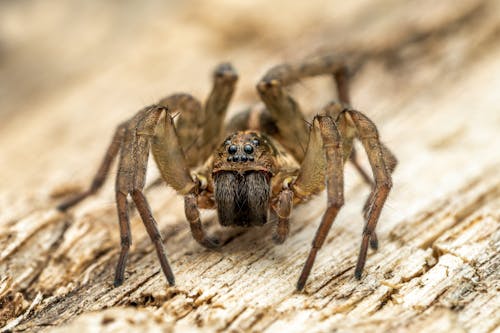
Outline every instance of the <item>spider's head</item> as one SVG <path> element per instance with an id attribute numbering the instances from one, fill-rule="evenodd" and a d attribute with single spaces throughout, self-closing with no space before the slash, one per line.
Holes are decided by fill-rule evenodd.
<path id="1" fill-rule="evenodd" d="M 272 173 L 273 165 L 273 155 L 274 149 L 268 139 L 263 135 L 254 131 L 241 131 L 236 132 L 229 136 L 217 150 L 215 154 L 214 165 L 213 170 L 214 174 L 225 171 L 236 172 L 242 174 L 253 171 L 267 173 Z"/>
<path id="2" fill-rule="evenodd" d="M 244 131 L 231 134 L 218 149 L 214 155 L 213 174 L 215 186 L 215 196 L 220 224 L 225 225 L 236 225 L 243 226 L 262 225 L 266 223 L 270 197 L 270 180 L 274 171 L 273 146 L 263 135 L 253 131 Z"/>

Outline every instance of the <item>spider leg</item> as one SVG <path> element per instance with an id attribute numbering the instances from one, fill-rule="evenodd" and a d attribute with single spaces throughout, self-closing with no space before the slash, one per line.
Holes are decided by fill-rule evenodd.
<path id="1" fill-rule="evenodd" d="M 227 109 L 230 101 L 234 93 L 238 76 L 236 71 L 230 63 L 220 63 L 213 72 L 213 87 L 205 103 L 205 115 L 200 145 L 200 149 L 197 153 L 202 156 L 202 161 L 204 161 L 212 154 L 214 149 L 222 141 L 224 121 Z"/>
<path id="2" fill-rule="evenodd" d="M 276 122 L 277 127 L 283 140 L 282 144 L 287 148 L 300 163 L 303 159 L 305 154 L 305 147 L 308 141 L 309 129 L 298 104 L 289 94 L 285 88 L 290 85 L 296 83 L 302 78 L 326 74 L 332 74 L 337 84 L 338 96 L 342 103 L 349 104 L 350 100 L 348 90 L 348 71 L 346 66 L 342 60 L 333 56 L 324 56 L 311 59 L 300 64 L 296 65 L 283 64 L 275 67 L 268 71 L 257 85 L 257 89 L 261 97 L 267 108 Z"/>
<path id="3" fill-rule="evenodd" d="M 120 285 L 123 281 L 126 260 L 131 241 L 126 202 L 125 198 L 130 193 L 149 235 L 154 245 L 164 274 L 170 285 L 175 285 L 175 280 L 165 250 L 162 237 L 143 191 L 145 182 L 149 152 L 151 150 L 163 178 L 167 184 L 183 195 L 187 195 L 197 191 L 197 185 L 191 177 L 184 153 L 174 125 L 173 117 L 168 113 L 165 107 L 155 105 L 140 112 L 127 123 L 127 130 L 123 140 L 116 184 L 116 191 L 122 194 L 117 195 L 117 203 L 120 219 L 120 227 L 122 238 L 122 249 L 115 276 L 115 286 Z M 175 95 L 162 101 L 171 103 L 173 109 L 180 109 L 188 102 L 192 103 L 193 99 L 189 96 L 183 95 Z"/>
<path id="4" fill-rule="evenodd" d="M 304 197 L 323 189 L 326 177 L 327 199 L 327 208 L 314 238 L 310 252 L 297 283 L 297 289 L 302 290 L 306 282 L 314 263 L 317 252 L 321 248 L 325 241 L 328 233 L 338 213 L 344 202 L 343 193 L 343 167 L 344 161 L 343 154 L 342 139 L 338 130 L 334 122 L 330 116 L 316 116 L 313 120 L 313 125 L 307 150 L 299 175 L 292 187 L 294 194 L 299 197 Z"/>
<path id="5" fill-rule="evenodd" d="M 288 186 L 280 192 L 276 206 L 273 208 L 278 218 L 277 228 L 273 236 L 273 241 L 278 244 L 282 244 L 286 239 L 289 233 L 289 219 L 293 205 L 293 192 Z"/>
<path id="6" fill-rule="evenodd" d="M 213 85 L 212 90 L 203 108 L 199 101 L 190 95 L 186 94 L 175 94 L 164 98 L 158 103 L 163 106 L 167 106 L 172 114 L 175 114 L 177 110 L 181 111 L 176 120 L 176 132 L 178 136 L 180 145 L 183 149 L 186 161 L 188 167 L 196 166 L 203 162 L 209 157 L 216 145 L 220 143 L 222 134 L 222 127 L 227 108 L 235 90 L 235 85 L 238 78 L 236 71 L 229 63 L 222 63 L 215 68 L 213 75 Z"/>
<path id="7" fill-rule="evenodd" d="M 198 205 L 197 198 L 194 194 L 189 194 L 184 197 L 185 203 L 185 214 L 188 220 L 193 238 L 201 245 L 207 248 L 216 248 L 220 246 L 220 241 L 213 237 L 208 237 L 205 232 L 202 226 L 200 216 Z"/>
<path id="8" fill-rule="evenodd" d="M 142 110 L 126 123 L 126 129 L 121 147 L 121 151 L 116 180 L 116 198 L 119 220 L 121 243 L 121 250 L 119 259 L 117 265 L 115 276 L 114 285 L 119 287 L 123 282 L 125 268 L 129 250 L 132 240 L 129 221 L 127 197 L 130 193 L 137 208 L 148 233 L 155 246 L 160 262 L 163 271 L 170 285 L 174 285 L 175 282 L 174 277 L 166 256 L 162 238 L 145 197 L 142 192 L 144 187 L 150 146 L 150 139 L 153 134 L 159 118 L 162 112 L 167 110 L 163 107 L 153 105 Z"/>
<path id="9" fill-rule="evenodd" d="M 380 144 L 385 165 L 390 174 L 392 173 L 397 165 L 397 160 L 393 153 L 382 143 Z M 366 201 L 363 207 L 363 215 L 366 221 L 368 220 L 369 214 L 374 201 L 374 191 L 372 191 Z M 370 240 L 370 246 L 373 250 L 378 248 L 378 243 L 377 236 L 374 230 Z M 373 189 L 373 182 L 372 184 L 371 184 Z"/>
<path id="10" fill-rule="evenodd" d="M 212 153 L 216 145 L 220 143 L 223 133 L 222 128 L 227 108 L 235 90 L 236 82 L 238 78 L 237 73 L 230 63 L 222 63 L 217 66 L 213 73 L 213 85 L 212 90 L 205 103 L 204 109 L 202 108 L 201 103 L 191 95 L 185 94 L 177 94 L 171 95 L 160 100 L 158 104 L 169 108 L 171 114 L 175 114 L 178 109 L 180 114 L 176 117 L 176 131 L 180 144 L 183 149 L 186 160 L 187 167 L 194 167 L 204 162 Z M 146 190 L 159 186 L 163 181 L 160 177 L 149 185 Z"/>
<path id="11" fill-rule="evenodd" d="M 178 93 L 167 96 L 161 99 L 157 104 L 168 108 L 171 115 L 174 115 L 176 131 L 179 143 L 183 150 L 187 166 L 192 167 L 197 166 L 202 160 L 199 153 L 198 141 L 202 134 L 204 122 L 204 113 L 201 104 L 196 98 L 189 94 L 183 93 Z M 163 184 L 164 180 L 160 176 L 146 187 L 145 192 L 150 190 Z"/>
<path id="12" fill-rule="evenodd" d="M 370 186 L 373 190 L 374 184 L 370 177 L 359 164 L 357 157 L 358 157 L 353 143 L 358 133 L 356 126 L 351 118 L 346 111 L 345 107 L 339 103 L 331 102 L 324 108 L 323 113 L 332 117 L 335 121 L 341 135 L 343 144 L 344 160 L 350 160 L 354 165 L 363 178 Z M 381 143 L 380 143 L 383 154 L 382 156 L 390 173 L 393 171 L 397 163 L 397 160 L 387 147 Z M 374 192 L 372 191 L 366 201 L 363 208 L 363 214 L 366 222 L 367 221 L 369 208 L 373 202 L 373 196 Z M 378 248 L 378 242 L 376 233 L 373 231 L 370 241 L 371 248 L 376 249 Z"/>
<path id="13" fill-rule="evenodd" d="M 183 93 L 176 94 L 170 95 L 159 101 L 159 105 L 168 107 L 170 113 L 175 119 L 176 134 L 177 134 L 179 144 L 182 148 L 185 156 L 186 164 L 190 167 L 198 165 L 200 161 L 200 157 L 197 151 L 198 147 L 196 145 L 199 138 L 202 132 L 204 118 L 203 111 L 201 104 L 196 98 L 189 94 Z"/>
<path id="14" fill-rule="evenodd" d="M 331 103 L 331 105 L 334 104 L 335 114 L 331 115 L 333 119 L 337 119 L 340 111 L 344 109 L 343 105 L 351 105 L 349 87 L 349 75 L 348 71 L 346 67 L 342 68 L 344 69 L 335 73 L 334 77 L 337 83 L 339 100 L 340 100 L 342 104 L 336 103 Z M 364 169 L 359 162 L 356 149 L 351 140 L 349 147 L 344 147 L 344 152 L 350 151 L 349 161 L 351 162 L 366 184 L 372 186 L 373 182 L 368 174 Z M 329 110 L 329 107 L 325 108 Z M 345 142 L 347 138 L 345 138 L 344 141 Z"/>
<path id="15" fill-rule="evenodd" d="M 391 167 L 385 163 L 389 159 L 388 155 L 384 155 L 385 150 L 379 140 L 379 136 L 376 127 L 368 118 L 358 111 L 349 110 L 347 113 L 352 119 L 357 130 L 360 139 L 367 153 L 370 164 L 372 168 L 375 184 L 369 199 L 371 203 L 367 212 L 367 221 L 364 228 L 359 256 L 355 271 L 355 277 L 360 280 L 366 260 L 368 245 L 371 241 L 371 246 L 376 248 L 378 244 L 376 236 L 374 238 L 374 233 L 380 214 L 390 190 L 392 186 L 391 173 L 390 169 L 395 167 L 395 162 Z"/>
<path id="16" fill-rule="evenodd" d="M 121 143 L 123 139 L 126 129 L 124 124 L 120 124 L 116 129 L 113 137 L 109 145 L 101 164 L 96 173 L 89 189 L 68 199 L 57 206 L 57 209 L 61 211 L 65 211 L 73 206 L 77 204 L 86 198 L 96 193 L 102 186 L 109 172 L 112 163 L 116 157 L 119 151 Z"/>
<path id="17" fill-rule="evenodd" d="M 167 258 L 166 255 L 162 237 L 160 232 L 159 232 L 157 224 L 151 212 L 151 210 L 144 195 L 141 190 L 134 189 L 131 194 L 137 208 L 146 228 L 147 232 L 155 246 L 156 251 L 159 259 L 162 270 L 168 281 L 171 286 L 175 285 L 175 278 Z"/>
<path id="18" fill-rule="evenodd" d="M 171 113 L 175 113 L 176 110 L 182 110 L 176 126 L 181 129 L 178 134 L 181 146 L 187 151 L 190 146 L 201 134 L 201 129 L 203 125 L 203 114 L 201 105 L 198 100 L 188 94 L 175 94 L 164 98 L 159 101 L 158 105 L 168 107 Z M 145 115 L 138 115 L 145 112 L 146 108 L 141 111 L 131 119 L 118 126 L 115 131 L 114 135 L 97 172 L 96 173 L 89 189 L 75 196 L 70 198 L 57 206 L 57 210 L 64 211 L 77 204 L 89 196 L 95 194 L 102 186 L 109 172 L 112 163 L 118 154 L 127 129 L 132 123 L 137 124 L 138 119 Z M 196 149 L 192 149 L 192 154 L 188 157 L 189 166 L 196 165 L 199 161 L 199 154 L 197 154 Z M 160 179 L 156 179 L 148 188 L 157 186 L 164 182 Z"/>
<path id="19" fill-rule="evenodd" d="M 123 193 L 116 191 L 116 201 L 118 213 L 120 234 L 121 244 L 121 249 L 120 254 L 115 273 L 114 286 L 118 286 L 122 284 L 127 260 L 130 247 L 132 243 L 132 237 L 130 227 L 129 213 L 127 195 Z"/>
<path id="20" fill-rule="evenodd" d="M 199 189 L 197 183 L 193 181 L 187 167 L 186 160 L 182 149 L 180 149 L 179 143 L 172 117 L 166 113 L 165 118 L 161 118 L 151 142 L 151 149 L 155 160 L 162 176 L 166 183 L 174 188 L 180 194 L 184 195 L 185 203 L 185 214 L 190 224 L 192 234 L 196 241 L 202 245 L 209 248 L 213 248 L 218 246 L 218 241 L 211 237 L 208 237 L 203 230 L 200 220 L 197 201 Z"/>

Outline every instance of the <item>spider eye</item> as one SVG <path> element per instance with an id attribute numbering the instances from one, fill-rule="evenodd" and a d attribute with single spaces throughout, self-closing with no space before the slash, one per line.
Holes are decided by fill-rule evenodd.
<path id="1" fill-rule="evenodd" d="M 228 148 L 228 153 L 231 154 L 235 154 L 237 151 L 237 146 L 235 145 L 230 145 Z"/>
<path id="2" fill-rule="evenodd" d="M 231 144 L 231 142 L 229 139 L 225 141 L 224 144 L 225 146 L 226 144 L 226 146 Z"/>
<path id="3" fill-rule="evenodd" d="M 260 142 L 257 138 L 253 138 L 255 139 L 252 139 L 252 144 L 255 146 L 259 146 Z"/>
<path id="4" fill-rule="evenodd" d="M 254 150 L 252 146 L 250 144 L 246 144 L 244 147 L 244 152 L 248 154 L 252 154 Z"/>

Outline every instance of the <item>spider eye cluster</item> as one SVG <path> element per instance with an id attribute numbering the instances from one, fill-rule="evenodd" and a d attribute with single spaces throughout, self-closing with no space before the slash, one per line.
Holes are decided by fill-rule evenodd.
<path id="1" fill-rule="evenodd" d="M 234 144 L 229 141 L 229 140 L 224 143 L 228 146 L 227 151 L 229 155 L 227 158 L 227 162 L 241 162 L 254 161 L 254 155 L 253 157 L 254 150 L 254 146 L 258 146 L 260 143 L 258 139 L 252 139 L 250 143 L 245 143 L 242 147 Z M 238 151 L 241 151 L 239 155 Z"/>

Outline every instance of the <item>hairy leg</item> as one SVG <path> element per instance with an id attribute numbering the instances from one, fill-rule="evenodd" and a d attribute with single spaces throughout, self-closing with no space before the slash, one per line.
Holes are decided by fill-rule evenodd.
<path id="1" fill-rule="evenodd" d="M 346 70 L 342 70 L 334 74 L 338 85 L 338 92 L 340 103 L 334 102 L 329 103 L 324 109 L 324 113 L 332 117 L 338 124 L 339 130 L 341 133 L 343 139 L 344 151 L 344 158 L 349 160 L 353 165 L 362 178 L 370 187 L 374 184 L 367 172 L 363 168 L 359 162 L 356 148 L 353 144 L 355 137 L 355 133 L 350 129 L 354 128 L 352 123 L 348 124 L 342 115 L 344 110 L 346 110 L 346 106 L 350 105 L 350 99 L 348 79 L 349 79 L 348 74 Z"/>
<path id="2" fill-rule="evenodd" d="M 77 204 L 89 196 L 95 194 L 102 186 L 110 170 L 112 163 L 118 154 L 127 131 L 135 131 L 138 124 L 147 116 L 149 108 L 144 108 L 127 121 L 119 125 L 116 130 L 111 142 L 88 190 L 66 200 L 57 207 L 59 210 L 64 211 Z M 192 143 L 194 139 L 200 137 L 203 124 L 203 115 L 201 105 L 194 97 L 188 94 L 174 94 L 160 100 L 158 105 L 169 108 L 169 112 L 173 113 L 178 110 L 181 111 L 178 123 L 182 129 L 179 134 L 180 142 L 184 149 Z M 196 154 L 196 148 L 193 152 L 194 157 L 190 159 L 192 165 L 196 165 L 200 154 Z M 197 126 L 192 126 L 197 122 L 201 123 Z M 133 153 L 130 149 L 127 154 Z M 152 136 L 153 132 L 148 135 Z"/>
<path id="3" fill-rule="evenodd" d="M 165 107 L 155 105 L 147 108 L 140 112 L 127 123 L 126 130 L 122 143 L 121 152 L 116 182 L 117 200 L 120 219 L 120 229 L 127 230 L 126 215 L 126 195 L 130 193 L 149 235 L 155 246 L 160 263 L 165 276 L 171 286 L 176 282 L 167 258 L 162 238 L 143 192 L 149 154 L 151 149 L 164 180 L 179 193 L 184 195 L 197 192 L 197 185 L 191 177 L 184 153 L 177 136 L 172 116 Z M 123 281 L 123 275 L 130 243 L 124 240 L 115 278 L 115 285 L 120 285 Z"/>
<path id="4" fill-rule="evenodd" d="M 372 247 L 377 247 L 378 243 L 377 239 L 373 237 L 380 214 L 392 185 L 390 170 L 386 164 L 384 157 L 384 149 L 380 142 L 378 132 L 375 125 L 365 116 L 359 112 L 350 110 L 348 114 L 352 119 L 358 132 L 359 137 L 367 153 L 370 164 L 372 168 L 375 184 L 371 194 L 370 193 L 371 202 L 367 214 L 367 220 L 364 228 L 359 256 L 355 271 L 356 278 L 360 279 L 365 265 L 368 245 L 371 240 Z"/>
<path id="5" fill-rule="evenodd" d="M 343 138 L 344 154 L 345 159 L 349 158 L 363 179 L 372 189 L 372 190 L 365 203 L 362 210 L 366 222 L 368 219 L 368 214 L 374 201 L 374 196 L 375 192 L 373 190 L 375 185 L 368 173 L 363 169 L 359 163 L 357 152 L 353 144 L 355 137 L 359 135 L 356 125 L 352 118 L 346 110 L 338 105 L 338 103 L 330 103 L 326 108 L 326 113 L 337 119 L 337 124 Z M 379 142 L 382 158 L 389 173 L 393 172 L 397 164 L 397 160 L 394 155 L 384 144 Z M 371 248 L 376 249 L 378 248 L 378 242 L 375 230 L 374 229 L 370 239 L 370 244 Z"/>
<path id="6" fill-rule="evenodd" d="M 126 123 L 126 128 L 122 142 L 121 151 L 116 180 L 116 196 L 119 220 L 121 240 L 121 250 L 115 275 L 114 285 L 118 286 L 123 283 L 124 275 L 128 253 L 131 243 L 131 238 L 128 211 L 127 195 L 131 194 L 133 200 L 140 214 L 147 231 L 155 245 L 160 262 L 165 275 L 169 283 L 173 286 L 174 282 L 173 275 L 167 259 L 159 231 L 153 218 L 145 197 L 141 192 L 144 187 L 150 146 L 150 139 L 153 134 L 159 118 L 162 112 L 166 112 L 165 108 L 154 105 L 145 108 L 139 112 Z"/>
<path id="7" fill-rule="evenodd" d="M 365 182 L 372 188 L 374 186 L 373 182 L 367 172 L 363 169 L 359 163 L 357 152 L 354 145 L 354 141 L 357 135 L 356 125 L 354 123 L 352 119 L 348 114 L 345 107 L 339 103 L 331 102 L 324 108 L 323 113 L 331 116 L 335 120 L 342 138 L 344 159 L 351 161 Z M 395 158 L 386 147 L 382 145 L 384 149 L 384 160 L 389 162 L 387 163 L 393 166 L 392 171 L 395 166 Z M 367 219 L 367 211 L 373 199 L 373 191 L 367 199 L 363 208 L 363 211 L 366 222 Z M 378 249 L 378 242 L 376 234 L 374 230 L 370 239 L 370 246 L 374 249 Z"/>
<path id="8" fill-rule="evenodd" d="M 131 234 L 129 217 L 127 195 L 120 192 L 116 192 L 116 200 L 119 222 L 120 235 L 121 243 L 121 249 L 120 254 L 115 273 L 114 285 L 115 287 L 121 285 L 123 282 L 126 263 L 128 257 L 129 249 L 132 243 L 132 236 Z"/>
<path id="9" fill-rule="evenodd" d="M 162 236 L 158 229 L 157 224 L 151 212 L 151 210 L 143 193 L 139 190 L 133 190 L 131 194 L 134 201 L 148 233 L 154 245 L 159 259 L 162 270 L 168 282 L 171 286 L 175 285 L 175 278 L 167 258 Z"/>
<path id="10" fill-rule="evenodd" d="M 293 192 L 288 186 L 280 192 L 277 203 L 273 208 L 277 216 L 278 220 L 277 227 L 275 232 L 273 236 L 273 241 L 278 244 L 282 244 L 286 239 L 289 233 L 289 218 L 292 210 L 293 204 Z"/>
<path id="11" fill-rule="evenodd" d="M 213 87 L 205 103 L 205 114 L 203 128 L 201 138 L 199 153 L 204 161 L 212 154 L 215 147 L 221 143 L 224 135 L 223 126 L 228 106 L 234 93 L 238 76 L 235 70 L 230 63 L 222 63 L 215 68 L 213 75 Z"/>
<path id="12" fill-rule="evenodd" d="M 348 81 L 348 72 L 346 66 L 342 60 L 333 56 L 316 57 L 297 65 L 290 65 L 286 64 L 277 66 L 268 71 L 258 84 L 257 89 L 261 97 L 267 108 L 276 122 L 277 127 L 283 140 L 282 144 L 289 150 L 300 163 L 303 160 L 308 139 L 309 129 L 298 104 L 288 93 L 285 88 L 289 85 L 296 83 L 303 78 L 320 75 L 328 74 L 332 74 L 337 84 L 338 96 L 342 103 L 349 104 Z"/>
<path id="13" fill-rule="evenodd" d="M 165 117 L 160 119 L 151 143 L 151 148 L 153 155 L 164 181 L 179 193 L 185 196 L 185 215 L 189 222 L 193 238 L 203 246 L 211 248 L 217 247 L 217 241 L 205 234 L 200 221 L 198 207 L 198 201 L 200 189 L 199 178 L 197 184 L 191 177 L 183 151 L 179 146 L 179 140 L 176 133 L 176 128 L 173 123 L 173 118 L 168 114 L 164 114 Z"/>
<path id="14" fill-rule="evenodd" d="M 198 165 L 200 161 L 200 155 L 197 151 L 199 147 L 197 145 L 203 130 L 204 114 L 201 104 L 196 98 L 189 94 L 179 93 L 165 97 L 159 101 L 159 105 L 167 107 L 170 113 L 176 119 L 176 132 L 178 137 L 178 141 L 184 152 L 186 159 L 186 164 L 190 167 Z"/>
<path id="15" fill-rule="evenodd" d="M 338 213 L 344 202 L 343 193 L 343 166 L 344 162 L 341 136 L 331 117 L 327 116 L 316 116 L 313 121 L 313 126 L 306 155 L 301 167 L 301 171 L 296 181 L 292 186 L 295 195 L 301 197 L 318 191 L 314 187 L 324 188 L 318 184 L 319 176 L 324 184 L 326 178 L 327 198 L 327 208 L 314 238 L 310 252 L 297 283 L 297 289 L 301 291 L 304 287 L 313 265 L 318 251 L 323 245 L 330 229 Z M 325 170 L 321 173 L 318 173 L 318 166 Z M 312 176 L 309 172 L 315 172 Z"/>
<path id="16" fill-rule="evenodd" d="M 222 135 L 222 127 L 227 109 L 234 92 L 237 79 L 237 74 L 234 68 L 228 63 L 222 63 L 215 68 L 213 75 L 213 85 L 212 90 L 203 108 L 200 102 L 192 96 L 188 94 L 176 94 L 168 96 L 160 100 L 158 104 L 167 107 L 170 111 L 170 113 L 176 116 L 176 132 L 181 146 L 182 146 L 188 167 L 194 167 L 205 161 L 211 154 L 215 145 L 220 143 Z"/>
<path id="17" fill-rule="evenodd" d="M 216 248 L 220 246 L 220 241 L 213 237 L 208 237 L 203 228 L 201 222 L 200 215 L 198 207 L 197 197 L 193 194 L 189 194 L 184 197 L 185 203 L 185 215 L 188 220 L 193 238 L 201 245 L 207 248 Z"/>
<path id="18" fill-rule="evenodd" d="M 392 152 L 382 143 L 380 143 L 381 151 L 382 149 L 382 154 L 386 168 L 387 168 L 388 172 L 392 174 L 396 167 L 398 162 L 396 158 Z M 367 220 L 371 205 L 373 204 L 373 192 L 374 194 L 373 190 L 367 199 L 363 207 L 363 215 L 365 218 L 365 220 Z M 371 243 L 372 247 L 372 248 L 376 248 L 378 246 L 372 246 L 376 243 Z M 373 182 L 371 182 L 371 185 L 373 189 Z"/>

